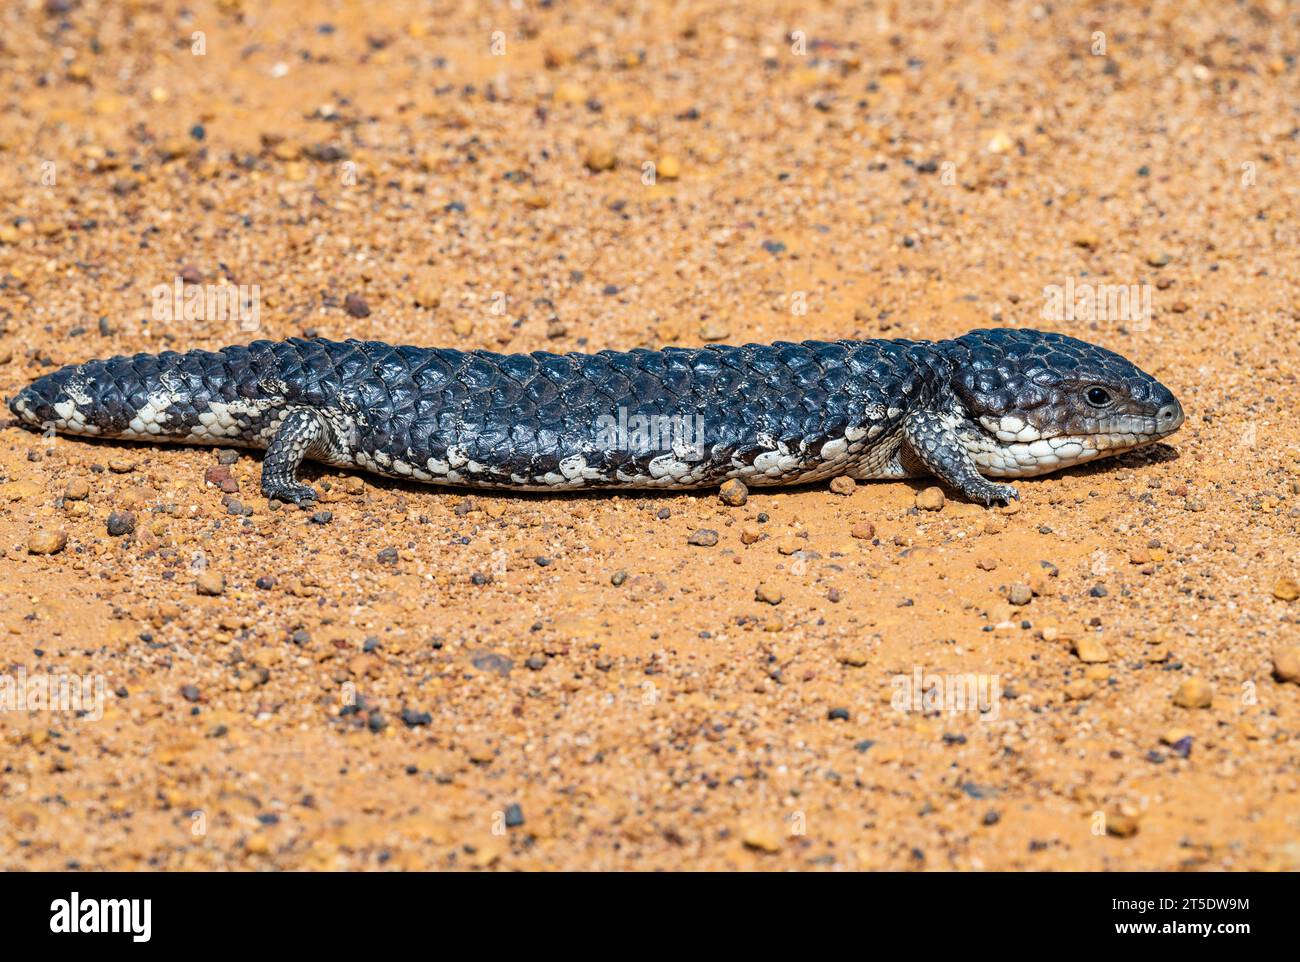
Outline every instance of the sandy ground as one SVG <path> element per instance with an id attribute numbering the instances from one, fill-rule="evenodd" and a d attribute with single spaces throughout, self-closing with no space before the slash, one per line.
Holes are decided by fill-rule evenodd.
<path id="1" fill-rule="evenodd" d="M 977 326 L 1047 326 L 1117 349 L 1176 390 L 1189 418 L 1170 444 L 1021 485 L 1021 505 L 917 511 L 918 483 L 869 483 L 842 497 L 821 484 L 723 505 L 715 494 L 486 497 L 313 468 L 330 520 L 262 500 L 257 456 L 48 438 L 7 425 L 0 448 L 0 661 L 11 683 L 65 672 L 105 686 L 84 713 L 42 711 L 31 690 L 3 716 L 0 868 L 995 869 L 1300 869 L 1300 686 L 1274 677 L 1299 642 L 1300 504 L 1297 13 L 1284 3 L 970 4 L 555 3 L 16 2 L 0 7 L 0 396 L 58 364 L 120 353 L 206 347 L 313 332 L 434 345 L 556 351 L 821 337 L 947 337 Z M 182 274 L 197 285 L 247 285 L 259 317 L 158 317 L 152 291 Z M 1120 320 L 1094 309 L 1043 319 L 1051 286 L 1137 285 L 1152 307 Z M 990 715 L 894 697 L 914 675 L 985 680 Z M 719 533 L 714 547 L 687 543 L 701 527 Z"/>

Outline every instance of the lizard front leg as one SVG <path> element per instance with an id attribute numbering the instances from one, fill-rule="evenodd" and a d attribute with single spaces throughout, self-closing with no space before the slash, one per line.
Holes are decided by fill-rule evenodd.
<path id="1" fill-rule="evenodd" d="M 904 426 L 905 453 L 942 481 L 961 492 L 969 499 L 987 506 L 997 502 L 1006 503 L 1013 499 L 1018 500 L 1019 494 L 1014 486 L 991 482 L 982 476 L 955 432 L 935 412 L 918 410 L 907 416 Z"/>

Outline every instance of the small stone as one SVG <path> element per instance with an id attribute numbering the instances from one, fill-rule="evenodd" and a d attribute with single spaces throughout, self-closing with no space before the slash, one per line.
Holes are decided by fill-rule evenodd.
<path id="1" fill-rule="evenodd" d="M 1279 681 L 1300 684 L 1300 645 L 1279 650 L 1273 655 L 1274 677 Z"/>
<path id="2" fill-rule="evenodd" d="M 417 286 L 414 296 L 414 302 L 416 306 L 427 309 L 437 308 L 441 302 L 441 291 L 432 284 L 427 282 Z"/>
<path id="3" fill-rule="evenodd" d="M 34 555 L 48 555 L 57 553 L 63 550 L 67 543 L 67 534 L 62 531 L 52 531 L 44 529 L 39 529 L 31 534 L 28 539 L 27 546 L 28 553 Z"/>
<path id="4" fill-rule="evenodd" d="M 680 176 L 681 170 L 681 163 L 675 155 L 667 154 L 660 157 L 656 165 L 656 173 L 657 177 L 667 180 L 675 180 Z"/>
<path id="5" fill-rule="evenodd" d="M 1008 134 L 1000 130 L 995 132 L 987 143 L 986 148 L 989 153 L 996 154 L 1002 154 L 1007 152 L 1014 147 L 1014 142 Z"/>
<path id="6" fill-rule="evenodd" d="M 610 581 L 613 586 L 617 587 L 622 585 L 626 582 L 627 574 L 625 570 L 618 570 L 611 575 Z"/>
<path id="7" fill-rule="evenodd" d="M 131 511 L 113 511 L 108 517 L 106 523 L 107 532 L 110 536 L 117 537 L 127 535 L 133 532 L 136 526 L 136 517 Z"/>
<path id="8" fill-rule="evenodd" d="M 252 855 L 264 855 L 270 852 L 270 844 L 265 835 L 259 833 L 251 836 L 245 841 L 245 853 Z"/>
<path id="9" fill-rule="evenodd" d="M 742 829 L 741 839 L 744 846 L 751 850 L 769 854 L 775 854 L 781 850 L 781 839 L 779 834 L 773 829 L 765 825 L 751 824 Z"/>
<path id="10" fill-rule="evenodd" d="M 918 509 L 929 511 L 939 511 L 944 507 L 946 500 L 943 490 L 937 486 L 931 486 L 918 493 L 915 499 L 915 504 Z"/>
<path id="11" fill-rule="evenodd" d="M 410 708 L 404 708 L 401 713 L 401 718 L 404 724 L 409 728 L 427 726 L 431 724 L 432 720 L 432 715 L 428 712 L 419 712 Z"/>
<path id="12" fill-rule="evenodd" d="M 399 559 L 399 554 L 396 548 L 392 547 L 388 547 L 377 553 L 377 561 L 382 564 L 386 564 L 391 565 L 396 564 Z"/>
<path id="13" fill-rule="evenodd" d="M 108 462 L 108 468 L 112 473 L 124 474 L 132 472 L 135 466 L 132 462 L 122 458 L 111 458 Z"/>
<path id="14" fill-rule="evenodd" d="M 1198 677 L 1193 677 L 1184 680 L 1173 696 L 1173 702 L 1176 706 L 1192 709 L 1203 709 L 1211 707 L 1213 700 L 1213 689 L 1209 683 Z"/>
<path id="15" fill-rule="evenodd" d="M 524 664 L 530 670 L 535 671 L 539 671 L 545 668 L 549 662 L 544 656 L 535 655 L 529 657 Z"/>
<path id="16" fill-rule="evenodd" d="M 198 594 L 208 596 L 219 596 L 223 594 L 225 589 L 225 579 L 223 573 L 210 569 L 206 569 L 197 576 L 195 586 Z"/>
<path id="17" fill-rule="evenodd" d="M 1146 259 L 1147 264 L 1153 267 L 1160 268 L 1168 265 L 1171 261 L 1171 257 L 1167 253 L 1159 252 L 1149 253 Z"/>
<path id="18" fill-rule="evenodd" d="M 856 482 L 852 478 L 842 475 L 832 478 L 829 486 L 831 493 L 842 496 L 849 496 L 853 494 L 856 489 Z"/>
<path id="19" fill-rule="evenodd" d="M 1065 686 L 1064 693 L 1066 699 L 1071 701 L 1084 700 L 1091 698 L 1094 693 L 1094 688 L 1091 682 L 1081 679 L 1076 679 L 1071 681 Z"/>
<path id="20" fill-rule="evenodd" d="M 747 502 L 748 490 L 745 484 L 738 479 L 730 479 L 719 488 L 719 496 L 722 503 L 734 507 L 743 506 Z"/>
<path id="21" fill-rule="evenodd" d="M 198 267 L 192 264 L 187 264 L 180 269 L 179 276 L 184 284 L 197 285 L 203 283 L 203 273 Z"/>
<path id="22" fill-rule="evenodd" d="M 1094 635 L 1088 634 L 1077 640 L 1074 646 L 1075 653 L 1079 660 L 1085 663 L 1101 663 L 1109 661 L 1110 657 L 1108 650 Z"/>
<path id="23" fill-rule="evenodd" d="M 90 486 L 88 481 L 78 478 L 68 482 L 64 492 L 64 499 L 72 501 L 79 501 L 87 499 L 90 492 Z"/>
<path id="24" fill-rule="evenodd" d="M 876 530 L 873 524 L 869 522 L 863 522 L 853 526 L 850 530 L 850 536 L 856 539 L 871 541 L 876 537 Z"/>
<path id="25" fill-rule="evenodd" d="M 750 545 L 759 541 L 763 536 L 763 532 L 758 526 L 751 524 L 747 524 L 741 527 L 740 537 L 743 544 Z"/>
<path id="26" fill-rule="evenodd" d="M 359 294 L 354 293 L 350 293 L 345 297 L 344 304 L 345 312 L 350 316 L 356 318 L 363 318 L 369 316 L 371 311 L 367 303 Z"/>
<path id="27" fill-rule="evenodd" d="M 978 559 L 976 563 L 977 567 L 982 570 L 991 572 L 997 569 L 998 565 L 997 559 L 985 556 Z"/>
<path id="28" fill-rule="evenodd" d="M 759 584 L 756 589 L 755 594 L 756 600 L 770 605 L 779 605 L 782 601 L 784 596 L 780 589 L 765 582 Z"/>
<path id="29" fill-rule="evenodd" d="M 688 537 L 688 544 L 696 546 L 712 547 L 718 543 L 719 536 L 717 531 L 710 529 L 698 529 Z"/>
<path id="30" fill-rule="evenodd" d="M 181 696 L 187 701 L 192 703 L 200 701 L 201 693 L 199 688 L 192 684 L 188 684 L 181 687 L 180 692 Z"/>
<path id="31" fill-rule="evenodd" d="M 1272 594 L 1275 599 L 1283 601 L 1294 601 L 1300 598 L 1300 584 L 1293 578 L 1286 575 L 1277 580 L 1272 589 Z"/>
<path id="32" fill-rule="evenodd" d="M 617 164 L 617 157 L 612 147 L 607 141 L 597 140 L 588 145 L 584 155 L 584 164 L 593 174 L 614 169 Z"/>
<path id="33" fill-rule="evenodd" d="M 850 713 L 848 709 L 841 707 L 830 708 L 827 714 L 828 721 L 850 721 Z"/>
<path id="34" fill-rule="evenodd" d="M 589 99 L 585 88 L 575 82 L 565 82 L 558 85 L 554 92 L 554 100 L 558 103 L 575 105 L 584 103 Z"/>
<path id="35" fill-rule="evenodd" d="M 522 826 L 525 822 L 521 806 L 517 803 L 512 803 L 505 808 L 504 815 L 504 823 L 506 827 L 511 828 Z"/>
<path id="36" fill-rule="evenodd" d="M 1139 827 L 1137 820 L 1132 816 L 1119 812 L 1112 812 L 1105 816 L 1106 834 L 1121 838 L 1130 838 L 1137 834 Z"/>
<path id="37" fill-rule="evenodd" d="M 1007 597 L 1008 602 L 1013 605 L 1020 606 L 1028 605 L 1031 601 L 1033 597 L 1033 592 L 1029 585 L 1022 583 L 1017 583 L 1010 586 L 1008 590 Z"/>

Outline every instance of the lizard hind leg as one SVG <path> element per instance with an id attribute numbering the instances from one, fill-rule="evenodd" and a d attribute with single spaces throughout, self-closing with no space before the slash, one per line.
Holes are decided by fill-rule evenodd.
<path id="1" fill-rule="evenodd" d="M 1015 486 L 991 482 L 982 476 L 954 430 L 935 412 L 919 410 L 909 415 L 904 426 L 905 449 L 900 459 L 905 465 L 915 462 L 932 474 L 973 501 L 987 506 L 996 502 L 1007 503 L 1011 500 L 1020 500 Z"/>
<path id="2" fill-rule="evenodd" d="M 261 488 L 265 497 L 298 505 L 317 500 L 317 493 L 311 486 L 297 482 L 297 469 L 306 458 L 328 452 L 330 440 L 329 428 L 320 415 L 306 408 L 296 408 L 285 415 L 268 446 L 262 467 Z"/>

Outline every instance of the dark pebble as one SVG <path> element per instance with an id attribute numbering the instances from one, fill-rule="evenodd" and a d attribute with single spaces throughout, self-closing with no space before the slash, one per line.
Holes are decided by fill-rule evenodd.
<path id="1" fill-rule="evenodd" d="M 398 553 L 397 549 L 393 547 L 382 549 L 377 555 L 377 559 L 380 563 L 387 564 L 396 564 L 398 560 Z"/>
<path id="2" fill-rule="evenodd" d="M 310 517 L 310 521 L 315 524 L 320 525 L 324 525 L 331 522 L 333 516 L 331 511 L 316 511 Z"/>
<path id="3" fill-rule="evenodd" d="M 181 695 L 186 701 L 193 702 L 199 701 L 201 694 L 198 687 L 192 684 L 183 686 L 180 690 Z"/>
<path id="4" fill-rule="evenodd" d="M 700 546 L 711 547 L 717 545 L 719 538 L 718 531 L 710 529 L 698 529 L 688 537 L 688 544 L 696 546 Z"/>
<path id="5" fill-rule="evenodd" d="M 829 710 L 827 715 L 828 720 L 835 721 L 850 721 L 850 714 L 847 708 L 836 707 Z"/>
<path id="6" fill-rule="evenodd" d="M 128 511 L 120 512 L 113 511 L 108 517 L 106 527 L 109 535 L 115 537 L 124 536 L 134 531 L 136 526 L 136 519 L 133 513 Z"/>
<path id="7" fill-rule="evenodd" d="M 268 590 L 274 588 L 277 582 L 275 576 L 262 576 L 256 579 L 255 584 L 259 589 Z"/>
<path id="8" fill-rule="evenodd" d="M 401 714 L 402 721 L 408 727 L 417 727 L 430 725 L 432 721 L 432 715 L 428 712 L 418 712 L 410 708 L 404 708 Z"/>
<path id="9" fill-rule="evenodd" d="M 540 656 L 530 656 L 525 662 L 525 666 L 531 670 L 538 671 L 546 667 L 547 663 L 547 658 Z"/>
<path id="10" fill-rule="evenodd" d="M 371 311 L 365 300 L 358 294 L 353 293 L 346 296 L 344 302 L 344 307 L 347 314 L 352 317 L 357 318 L 363 318 L 369 316 Z"/>
<path id="11" fill-rule="evenodd" d="M 522 826 L 524 823 L 524 817 L 521 806 L 517 803 L 513 803 L 506 808 L 504 814 L 505 825 L 510 828 Z"/>
<path id="12" fill-rule="evenodd" d="M 1108 596 L 1108 591 L 1104 585 L 1098 584 L 1091 588 L 1089 592 L 1090 595 L 1095 598 L 1102 598 Z"/>

